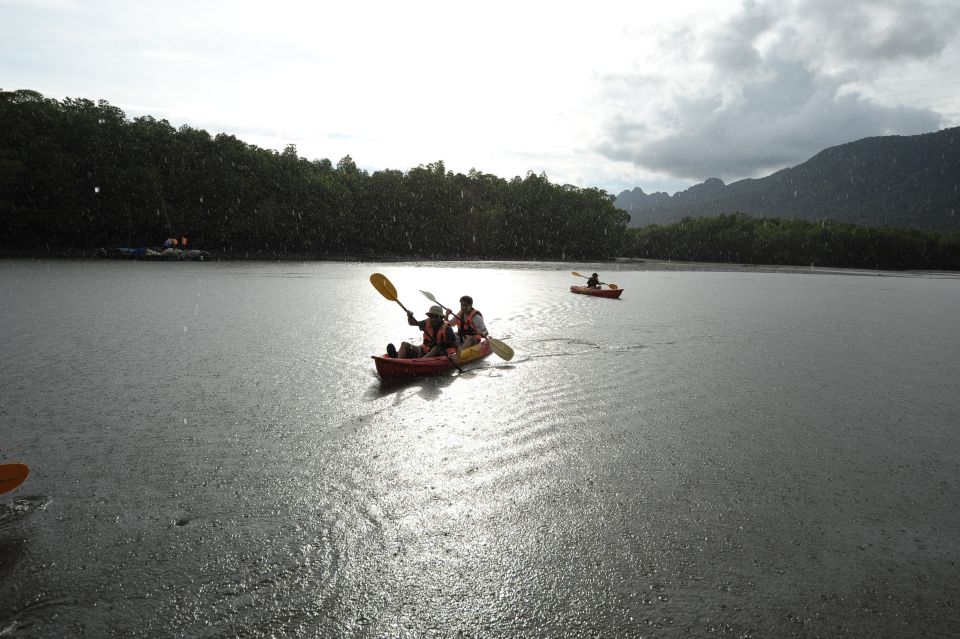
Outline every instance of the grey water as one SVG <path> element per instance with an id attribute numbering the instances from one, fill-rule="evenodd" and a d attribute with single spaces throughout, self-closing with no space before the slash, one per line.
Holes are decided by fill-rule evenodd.
<path id="1" fill-rule="evenodd" d="M 960 635 L 960 281 L 956 274 L 681 269 L 659 264 L 474 263 L 167 263 L 0 260 L 0 463 L 25 462 L 32 470 L 24 485 L 0 497 L 0 637 L 449 637 L 943 637 Z M 516 350 L 511 362 L 492 356 L 460 373 L 387 385 L 378 379 L 370 356 L 415 335 L 399 305 L 382 297 L 367 279 L 380 271 L 396 285 L 399 302 L 423 317 L 426 290 L 448 307 L 469 292 L 493 334 Z M 626 290 L 619 301 L 570 294 L 573 272 L 593 272 Z"/>

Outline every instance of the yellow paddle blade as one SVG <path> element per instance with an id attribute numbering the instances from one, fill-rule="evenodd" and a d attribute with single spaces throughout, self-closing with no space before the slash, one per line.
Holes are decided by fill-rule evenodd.
<path id="1" fill-rule="evenodd" d="M 27 477 L 29 473 L 29 469 L 26 464 L 16 463 L 4 464 L 0 465 L 0 494 L 10 491 L 20 485 Z"/>
<path id="2" fill-rule="evenodd" d="M 371 284 L 387 299 L 391 301 L 398 301 L 396 288 L 394 286 L 385 276 L 379 273 L 373 273 L 370 277 Z"/>
<path id="3" fill-rule="evenodd" d="M 509 362 L 514 356 L 514 352 L 512 348 L 500 340 L 490 337 L 486 338 L 490 344 L 493 351 L 496 354 L 502 359 Z"/>
<path id="4" fill-rule="evenodd" d="M 618 285 L 610 283 L 611 284 L 607 284 L 608 288 L 615 290 L 619 288 Z"/>
<path id="5" fill-rule="evenodd" d="M 579 277 L 586 277 L 575 271 L 571 271 L 572 275 Z"/>

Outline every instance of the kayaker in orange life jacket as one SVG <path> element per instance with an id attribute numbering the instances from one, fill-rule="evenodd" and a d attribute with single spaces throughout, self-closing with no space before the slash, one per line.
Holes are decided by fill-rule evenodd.
<path id="1" fill-rule="evenodd" d="M 448 316 L 453 315 L 452 324 L 457 327 L 457 333 L 462 347 L 466 348 L 480 342 L 480 337 L 487 337 L 488 333 L 482 315 L 479 310 L 473 308 L 473 300 L 471 296 L 465 295 L 460 298 L 460 312 L 455 315 L 451 309 L 444 309 Z"/>
<path id="2" fill-rule="evenodd" d="M 389 356 L 404 359 L 410 358 L 431 357 L 447 355 L 459 359 L 461 348 L 458 340 L 449 323 L 444 320 L 443 313 L 443 308 L 438 305 L 433 305 L 427 312 L 427 320 L 417 321 L 411 311 L 407 313 L 408 324 L 419 327 L 423 334 L 423 343 L 418 346 L 403 341 L 398 352 L 390 343 L 387 349 Z"/>

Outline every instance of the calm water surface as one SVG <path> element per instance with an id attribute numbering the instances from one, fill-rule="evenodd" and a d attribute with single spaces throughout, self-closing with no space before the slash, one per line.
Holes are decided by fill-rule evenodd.
<path id="1" fill-rule="evenodd" d="M 0 261 L 0 462 L 26 461 L 33 473 L 19 489 L 0 497 L 0 637 L 469 636 L 492 637 L 943 637 L 960 635 L 960 334 L 960 280 L 956 276 L 658 270 L 656 265 L 533 264 L 159 263 Z M 367 280 L 377 270 L 392 279 L 402 303 L 421 315 L 431 303 L 418 292 L 425 289 L 449 306 L 469 292 L 495 335 L 516 349 L 511 363 L 493 357 L 460 375 L 388 385 L 379 382 L 369 356 L 415 335 L 399 306 L 382 298 Z M 571 295 L 572 271 L 596 271 L 627 290 L 619 301 Z"/>

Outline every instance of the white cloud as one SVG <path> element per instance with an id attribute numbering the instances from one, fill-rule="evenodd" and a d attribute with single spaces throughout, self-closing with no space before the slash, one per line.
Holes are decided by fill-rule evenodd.
<path id="1" fill-rule="evenodd" d="M 609 159 L 628 161 L 641 168 L 697 181 L 712 177 L 730 180 L 758 176 L 805 160 L 824 148 L 868 136 L 930 132 L 951 122 L 931 106 L 936 103 L 929 95 L 889 99 L 889 93 L 871 90 L 911 65 L 937 63 L 957 40 L 960 13 L 949 4 L 930 2 L 832 2 L 809 0 L 787 4 L 747 2 L 714 29 L 695 34 L 684 50 L 698 50 L 701 67 L 690 73 L 691 61 L 678 56 L 662 73 L 667 92 L 636 108 L 622 107 L 607 117 L 604 138 L 596 148 Z M 648 87 L 648 79 L 627 76 L 608 81 L 608 95 L 620 105 L 625 86 Z M 936 84 L 930 76 L 925 83 Z"/>

